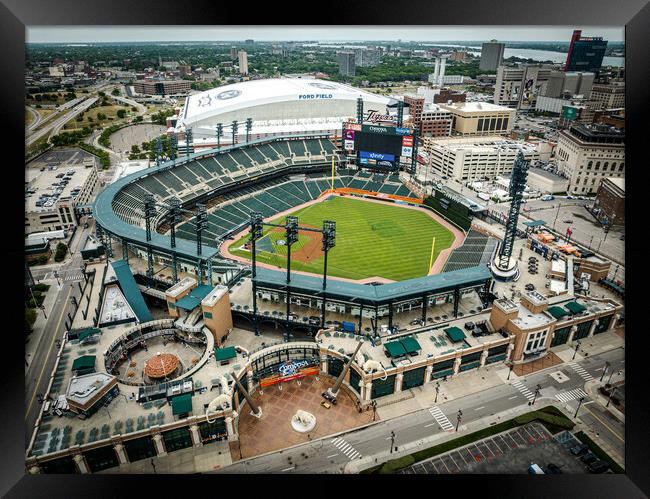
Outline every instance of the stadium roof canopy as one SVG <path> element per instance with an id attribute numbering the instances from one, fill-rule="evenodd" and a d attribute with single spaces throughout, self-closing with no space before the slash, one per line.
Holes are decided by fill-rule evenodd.
<path id="1" fill-rule="evenodd" d="M 406 299 L 439 293 L 449 292 L 454 290 L 479 286 L 490 280 L 492 275 L 489 269 L 484 265 L 387 284 L 376 285 L 362 284 L 328 278 L 326 292 L 327 299 L 337 299 L 349 302 L 357 302 L 375 305 L 392 302 L 401 299 Z M 303 292 L 312 296 L 322 294 L 322 278 L 301 274 L 292 274 L 290 285 L 292 292 Z M 258 286 L 276 289 L 286 289 L 286 272 L 259 267 L 255 281 Z"/>
<path id="2" fill-rule="evenodd" d="M 201 301 L 208 295 L 213 288 L 210 286 L 201 284 L 194 288 L 185 296 L 179 300 L 175 303 L 176 307 L 186 310 L 192 310 L 200 305 Z"/>
<path id="3" fill-rule="evenodd" d="M 355 101 L 359 97 L 363 98 L 364 103 L 380 105 L 386 107 L 393 101 L 387 97 L 370 93 L 357 88 L 332 81 L 302 78 L 274 78 L 268 79 L 252 80 L 219 87 L 186 97 L 183 113 L 180 121 L 187 126 L 192 126 L 199 122 L 221 114 L 264 105 L 284 102 L 289 103 L 306 100 L 315 101 L 327 100 L 332 101 L 340 100 Z"/>

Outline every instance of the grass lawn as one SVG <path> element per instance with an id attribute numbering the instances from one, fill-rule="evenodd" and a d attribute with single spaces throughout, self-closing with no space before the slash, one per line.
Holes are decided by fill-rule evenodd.
<path id="1" fill-rule="evenodd" d="M 108 126 L 128 119 L 129 113 L 133 114 L 130 110 L 130 106 L 118 105 L 110 105 L 104 106 L 93 107 L 76 117 L 67 122 L 63 127 L 63 131 L 69 131 L 83 128 L 85 126 L 89 126 L 93 127 L 97 125 Z M 121 119 L 117 117 L 117 110 L 124 109 L 127 113 L 127 117 Z M 97 116 L 101 113 L 107 117 L 100 121 Z M 78 116 L 82 118 L 81 121 L 77 121 Z M 92 117 L 92 121 L 88 119 Z"/>
<path id="2" fill-rule="evenodd" d="M 425 213 L 396 205 L 370 202 L 347 197 L 335 197 L 312 205 L 292 213 L 299 218 L 299 224 L 321 228 L 324 220 L 336 221 L 336 246 L 330 251 L 328 259 L 328 275 L 353 279 L 361 279 L 377 276 L 397 281 L 428 275 L 432 241 L 435 236 L 434 263 L 440 251 L 450 247 L 454 240 L 452 233 Z M 258 243 L 258 261 L 286 268 L 286 246 L 275 245 L 276 240 L 284 239 L 284 232 L 268 232 Z M 314 259 L 307 262 L 294 261 L 293 256 L 307 241 L 310 236 L 301 234 L 297 243 L 292 246 L 292 269 L 321 273 L 323 269 L 323 257 L 319 247 Z M 237 256 L 250 257 L 250 252 L 238 249 L 246 239 L 241 239 L 232 245 L 230 251 Z M 284 224 L 284 216 L 273 222 Z"/>

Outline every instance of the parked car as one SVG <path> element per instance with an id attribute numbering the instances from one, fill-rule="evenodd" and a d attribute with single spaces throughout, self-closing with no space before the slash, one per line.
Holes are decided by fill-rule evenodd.
<path id="1" fill-rule="evenodd" d="M 625 235 L 623 234 L 618 238 L 622 241 L 626 240 L 625 239 Z"/>
<path id="2" fill-rule="evenodd" d="M 541 197 L 542 202 L 543 201 L 550 201 L 555 199 L 553 195 L 545 195 Z"/>
<path id="3" fill-rule="evenodd" d="M 570 452 L 575 456 L 579 456 L 587 452 L 589 448 L 586 444 L 579 444 L 575 446 L 570 448 Z"/>
<path id="4" fill-rule="evenodd" d="M 588 469 L 589 473 L 599 474 L 604 473 L 608 470 L 609 470 L 609 466 L 605 461 L 598 459 L 590 464 L 589 463 Z"/>
<path id="5" fill-rule="evenodd" d="M 585 454 L 580 458 L 585 464 L 590 464 L 598 460 L 597 459 L 597 458 L 593 453 L 589 452 Z"/>
<path id="6" fill-rule="evenodd" d="M 562 474 L 562 472 L 559 466 L 558 466 L 553 463 L 549 463 L 548 465 L 547 463 L 547 473 L 552 474 Z"/>
<path id="7" fill-rule="evenodd" d="M 567 219 L 563 220 L 563 224 L 564 223 L 570 224 L 573 223 L 573 220 L 571 219 Z"/>

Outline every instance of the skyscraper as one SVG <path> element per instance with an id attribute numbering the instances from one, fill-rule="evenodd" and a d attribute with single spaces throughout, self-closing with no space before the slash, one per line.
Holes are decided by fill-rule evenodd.
<path id="1" fill-rule="evenodd" d="M 339 63 L 339 71 L 341 75 L 348 76 L 355 76 L 355 56 L 354 52 L 348 51 L 340 52 L 337 54 Z"/>
<path id="2" fill-rule="evenodd" d="M 239 51 L 238 54 L 239 70 L 240 74 L 244 75 L 248 75 L 248 71 L 247 52 L 245 51 Z"/>
<path id="3" fill-rule="evenodd" d="M 483 70 L 494 71 L 502 64 L 504 54 L 505 44 L 497 42 L 497 40 L 492 40 L 489 42 L 485 42 L 482 44 L 481 57 L 479 69 Z"/>
<path id="4" fill-rule="evenodd" d="M 598 73 L 601 67 L 603 59 L 607 46 L 607 41 L 600 37 L 581 37 L 581 30 L 574 30 L 569 49 L 565 66 L 565 71 L 578 71 Z"/>

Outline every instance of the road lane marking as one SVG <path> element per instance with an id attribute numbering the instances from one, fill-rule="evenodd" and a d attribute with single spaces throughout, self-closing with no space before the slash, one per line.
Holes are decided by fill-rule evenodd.
<path id="1" fill-rule="evenodd" d="M 326 457 L 329 458 L 327 459 L 335 457 L 339 455 L 337 452 L 336 454 L 334 454 Z"/>
<path id="2" fill-rule="evenodd" d="M 56 327 L 52 336 L 52 339 L 43 362 L 43 366 L 37 381 L 34 387 L 34 392 L 32 396 L 25 415 L 25 420 L 27 420 L 30 410 L 35 398 L 44 372 L 47 365 L 47 359 L 49 356 L 53 345 L 57 337 L 59 328 L 63 319 L 64 314 L 67 308 L 64 306 L 61 311 L 60 317 Z M 68 290 L 65 300 L 67 302 L 70 293 L 72 288 L 70 287 Z M 48 394 L 42 394 L 45 396 Z"/>
<path id="3" fill-rule="evenodd" d="M 426 428 L 436 425 L 438 423 L 431 423 L 423 426 L 425 427 Z"/>
<path id="4" fill-rule="evenodd" d="M 282 470 L 281 471 L 285 472 L 283 471 L 288 471 L 294 469 L 294 467 L 290 467 Z"/>
<path id="5" fill-rule="evenodd" d="M 476 408 L 473 410 L 477 411 L 485 408 L 485 406 L 481 406 L 481 407 Z"/>
<path id="6" fill-rule="evenodd" d="M 601 419 L 592 411 L 588 408 L 587 407 L 588 412 L 596 419 L 601 423 L 617 438 L 622 442 L 624 442 L 624 439 L 619 436 L 610 426 Z"/>
<path id="7" fill-rule="evenodd" d="M 518 395 L 514 395 L 514 396 L 508 398 L 508 400 L 510 400 L 514 399 L 518 397 Z"/>

